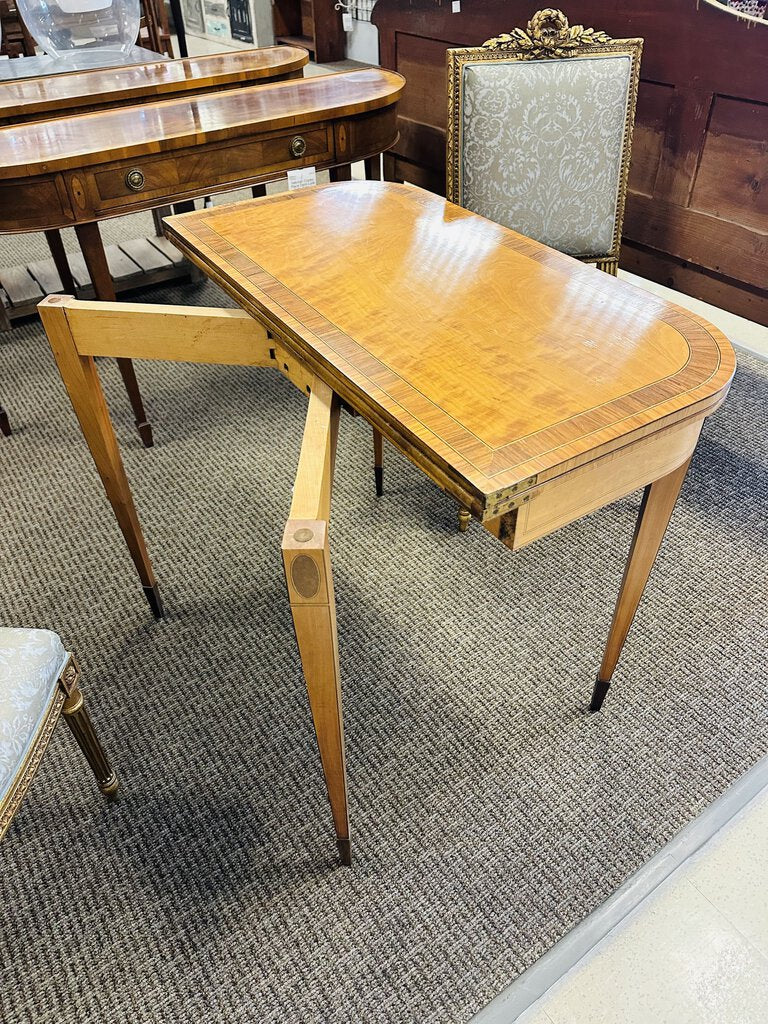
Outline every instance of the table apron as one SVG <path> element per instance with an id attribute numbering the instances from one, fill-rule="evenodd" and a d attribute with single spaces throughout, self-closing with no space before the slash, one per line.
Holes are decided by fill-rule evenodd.
<path id="1" fill-rule="evenodd" d="M 281 178 L 289 169 L 310 166 L 324 169 L 374 156 L 397 142 L 395 105 L 352 117 L 324 120 L 277 131 L 263 131 L 210 144 L 203 141 L 194 146 L 31 177 L 0 180 L 0 231 L 11 232 L 55 229 L 124 215 L 210 194 Z"/>
<path id="2" fill-rule="evenodd" d="M 565 526 L 671 473 L 691 457 L 698 441 L 704 418 L 700 413 L 617 449 L 533 488 L 522 495 L 516 508 L 484 523 L 485 528 L 511 549 L 516 550 Z"/>

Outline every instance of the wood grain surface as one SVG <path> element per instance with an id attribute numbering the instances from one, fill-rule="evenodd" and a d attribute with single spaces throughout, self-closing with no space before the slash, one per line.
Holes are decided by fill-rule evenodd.
<path id="1" fill-rule="evenodd" d="M 147 102 L 153 99 L 236 87 L 300 73 L 309 60 L 307 51 L 295 46 L 272 46 L 243 51 L 78 72 L 0 83 L 0 125 L 33 120 L 47 120 L 65 113 L 121 105 L 131 102 Z"/>
<path id="2" fill-rule="evenodd" d="M 134 107 L 88 113 L 61 120 L 40 122 L 0 128 L 0 179 L 17 178 L 94 165 L 109 160 L 131 158 L 249 135 L 260 127 L 269 131 L 294 127 L 333 116 L 357 115 L 396 103 L 405 83 L 401 75 L 381 69 L 372 68 L 318 77 L 265 84 L 257 89 L 241 88 L 184 99 L 167 100 Z"/>
<path id="3" fill-rule="evenodd" d="M 563 8 L 571 23 L 600 28 L 616 39 L 634 35 L 644 40 L 621 261 L 623 268 L 768 325 L 768 291 L 765 261 L 768 239 L 768 20 L 743 17 L 733 8 L 703 0 L 572 0 Z M 451 4 L 437 0 L 377 0 L 371 17 L 379 32 L 380 64 L 405 75 L 409 85 L 399 109 L 399 143 L 384 157 L 385 178 L 413 183 L 445 194 L 446 49 L 452 46 L 480 46 L 486 39 L 525 25 L 538 6 L 523 0 L 470 0 L 454 13 Z M 762 275 L 755 273 L 755 263 L 762 258 Z"/>
<path id="4" fill-rule="evenodd" d="M 167 235 L 245 308 L 264 321 L 317 374 L 478 518 L 488 521 L 517 505 L 521 492 L 676 423 L 706 415 L 725 397 L 735 366 L 733 350 L 723 335 L 700 317 L 416 188 L 377 181 L 334 184 L 166 220 Z"/>

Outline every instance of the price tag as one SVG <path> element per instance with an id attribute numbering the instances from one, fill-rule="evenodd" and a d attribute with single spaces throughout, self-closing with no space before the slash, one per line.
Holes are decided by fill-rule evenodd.
<path id="1" fill-rule="evenodd" d="M 316 183 L 316 169 L 313 165 L 308 167 L 293 169 L 287 171 L 288 187 L 289 191 L 314 186 Z"/>
<path id="2" fill-rule="evenodd" d="M 346 32 L 353 32 L 353 19 L 351 13 L 347 11 L 342 13 L 343 30 Z"/>
<path id="3" fill-rule="evenodd" d="M 456 14 L 460 13 L 461 9 L 461 4 L 460 0 L 452 0 L 452 14 Z"/>

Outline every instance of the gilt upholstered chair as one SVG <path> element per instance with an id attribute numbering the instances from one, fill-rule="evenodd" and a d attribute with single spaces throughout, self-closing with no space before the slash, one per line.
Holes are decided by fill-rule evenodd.
<path id="1" fill-rule="evenodd" d="M 2 839 L 34 776 L 61 712 L 94 773 L 99 787 L 107 797 L 115 797 L 118 787 L 118 781 L 95 734 L 79 688 L 79 669 L 72 655 L 66 652 L 59 636 L 47 630 L 0 628 L 0 839 Z"/>
<path id="2" fill-rule="evenodd" d="M 534 14 L 525 31 L 520 28 L 487 41 L 480 47 L 448 50 L 447 199 L 614 275 L 617 269 L 642 45 L 642 39 L 612 39 L 603 32 L 571 25 L 561 11 L 546 9 Z"/>
<path id="3" fill-rule="evenodd" d="M 552 8 L 536 12 L 526 27 L 489 40 L 480 47 L 447 50 L 448 94 L 446 196 L 450 201 L 615 275 L 617 271 L 642 45 L 642 39 L 611 39 L 602 31 L 571 25 L 563 13 Z M 382 492 L 381 436 L 374 429 L 376 492 Z M 471 517 L 467 510 L 459 511 L 459 529 L 465 532 Z"/>
<path id="4" fill-rule="evenodd" d="M 448 94 L 446 196 L 450 201 L 615 275 L 618 263 L 642 44 L 642 39 L 611 39 L 605 33 L 581 26 L 570 26 L 564 14 L 552 8 L 536 12 L 526 27 L 488 40 L 480 47 L 447 50 Z M 459 530 L 467 530 L 470 512 L 459 510 Z"/>

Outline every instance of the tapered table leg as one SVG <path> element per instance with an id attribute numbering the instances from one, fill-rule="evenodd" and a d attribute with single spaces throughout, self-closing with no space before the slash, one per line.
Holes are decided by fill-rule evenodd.
<path id="1" fill-rule="evenodd" d="M 167 205 L 155 208 L 151 211 L 156 235 L 161 238 L 164 234 L 162 222 L 164 218 L 172 215 L 173 209 L 171 205 Z"/>
<path id="2" fill-rule="evenodd" d="M 374 426 L 373 431 L 374 463 L 375 489 L 377 497 L 383 496 L 383 436 Z"/>
<path id="3" fill-rule="evenodd" d="M 93 222 L 74 226 L 75 230 L 93 285 L 96 298 L 103 301 L 115 301 L 116 297 L 99 230 L 98 224 Z M 130 359 L 118 358 L 117 362 L 133 411 L 137 429 L 145 447 L 153 447 L 152 427 L 147 419 L 133 364 Z"/>
<path id="4" fill-rule="evenodd" d="M 329 168 L 329 178 L 331 182 L 350 181 L 352 177 L 350 164 L 345 164 L 340 166 Z"/>
<path id="5" fill-rule="evenodd" d="M 7 437 L 11 436 L 12 432 L 9 420 L 6 412 L 0 404 L 0 433 Z"/>
<path id="6" fill-rule="evenodd" d="M 364 160 L 365 174 L 366 180 L 381 180 L 382 173 L 381 168 L 381 156 L 379 155 Z"/>
<path id="7" fill-rule="evenodd" d="M 62 284 L 63 291 L 67 294 L 75 295 L 75 284 L 68 261 L 60 231 L 56 230 L 48 230 L 44 232 L 51 254 Z"/>
<path id="8" fill-rule="evenodd" d="M 336 615 L 328 536 L 328 525 L 339 410 L 338 398 L 320 380 L 313 383 L 291 510 L 282 541 L 282 554 L 293 620 L 342 863 L 350 865 L 351 855 Z"/>
<path id="9" fill-rule="evenodd" d="M 147 600 L 156 618 L 162 618 L 163 608 L 158 586 L 148 554 L 93 357 L 80 355 L 71 333 L 62 299 L 53 295 L 39 305 L 40 316 L 64 383 L 100 476 L 142 583 Z"/>
<path id="10" fill-rule="evenodd" d="M 677 469 L 646 487 L 642 501 L 632 542 L 600 670 L 595 683 L 589 711 L 599 711 L 604 699 L 667 527 L 690 463 L 690 457 Z"/>

